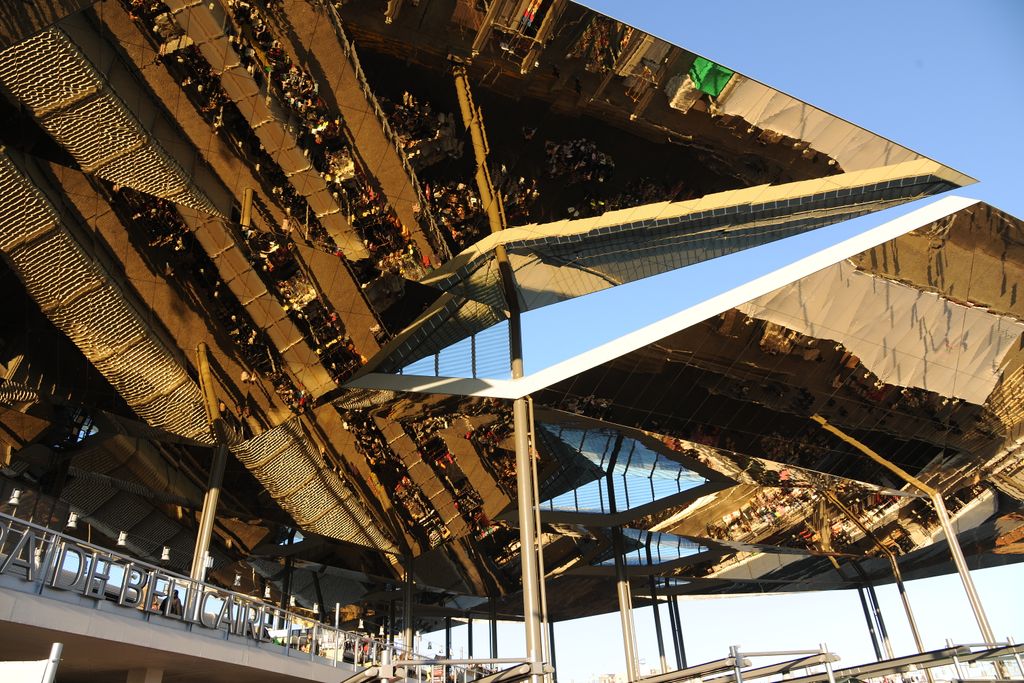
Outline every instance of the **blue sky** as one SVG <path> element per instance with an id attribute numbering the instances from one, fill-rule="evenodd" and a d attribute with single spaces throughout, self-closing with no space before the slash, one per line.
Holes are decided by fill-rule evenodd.
<path id="1" fill-rule="evenodd" d="M 1014 0 L 963 2 L 949 0 L 863 1 L 853 3 L 792 0 L 784 3 L 588 0 L 588 5 L 849 120 L 978 179 L 979 183 L 957 193 L 985 201 L 1013 215 L 1024 217 L 1024 190 L 1020 165 L 1024 155 L 1021 113 L 1024 109 L 1024 3 Z M 856 593 L 831 593 L 698 600 L 683 602 L 684 634 L 691 663 L 725 656 L 729 645 L 738 643 L 749 649 L 814 647 L 823 640 L 849 665 L 874 659 Z M 556 625 L 559 681 L 589 681 L 592 675 L 624 670 L 617 614 Z M 956 575 L 907 584 L 927 646 L 941 646 L 946 637 L 973 642 L 980 638 Z M 975 572 L 975 579 L 996 635 L 1024 637 L 1024 570 L 1018 565 Z M 913 652 L 913 646 L 894 587 L 879 588 L 882 607 L 897 654 Z M 652 615 L 648 608 L 635 614 L 646 668 L 656 663 Z M 521 625 L 502 627 L 502 657 L 522 653 Z M 486 630 L 480 623 L 475 635 L 478 656 L 486 653 Z M 875 215 L 878 223 L 911 210 L 913 205 Z M 465 640 L 464 627 L 455 634 L 456 653 Z M 424 638 L 442 647 L 443 633 Z M 585 312 L 588 296 L 577 301 Z"/>

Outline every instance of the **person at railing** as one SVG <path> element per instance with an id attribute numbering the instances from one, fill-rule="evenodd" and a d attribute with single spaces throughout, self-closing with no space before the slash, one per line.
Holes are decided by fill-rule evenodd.
<path id="1" fill-rule="evenodd" d="M 160 609 L 166 614 L 179 616 L 183 616 L 183 606 L 180 597 L 179 591 L 175 589 L 173 596 L 168 596 L 163 599 L 160 604 Z"/>

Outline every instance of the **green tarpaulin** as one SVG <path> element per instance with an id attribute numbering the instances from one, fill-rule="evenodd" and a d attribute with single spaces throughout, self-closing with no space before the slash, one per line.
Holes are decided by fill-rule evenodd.
<path id="1" fill-rule="evenodd" d="M 733 75 L 734 71 L 701 57 L 697 57 L 689 71 L 689 76 L 697 89 L 714 97 L 719 95 Z"/>

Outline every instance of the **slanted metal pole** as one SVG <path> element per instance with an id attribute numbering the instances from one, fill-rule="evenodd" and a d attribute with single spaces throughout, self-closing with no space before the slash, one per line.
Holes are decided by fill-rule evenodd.
<path id="1" fill-rule="evenodd" d="M 866 584 L 867 594 L 873 607 L 873 611 L 878 627 L 887 659 L 894 659 L 894 653 L 877 597 L 873 584 Z"/>
<path id="2" fill-rule="evenodd" d="M 670 633 L 674 649 L 676 668 L 680 669 L 684 668 L 682 659 L 679 639 L 678 628 L 673 607 L 673 603 L 672 596 L 667 596 L 666 603 L 668 613 Z"/>
<path id="3" fill-rule="evenodd" d="M 831 491 L 826 491 L 825 496 L 833 504 L 865 534 L 887 558 L 896 583 L 918 653 L 922 655 L 925 651 L 923 642 L 905 587 L 896 555 L 892 550 L 880 542 L 873 532 Z M 854 567 L 862 576 L 866 576 L 861 568 L 855 562 Z"/>
<path id="4" fill-rule="evenodd" d="M 41 679 L 42 683 L 54 683 L 61 658 L 63 645 L 59 641 L 52 644 L 50 653 Z"/>
<path id="5" fill-rule="evenodd" d="M 819 645 L 819 651 L 823 657 L 828 679 L 830 683 L 836 683 L 832 664 L 828 656 L 829 652 L 826 644 L 823 643 Z"/>
<path id="6" fill-rule="evenodd" d="M 812 419 L 816 421 L 825 429 L 898 476 L 905 482 L 915 487 L 929 497 L 933 504 L 941 527 L 946 537 L 953 560 L 959 574 L 985 643 L 993 644 L 997 641 L 985 613 L 955 532 L 952 527 L 947 510 L 940 492 L 884 458 L 869 447 L 830 424 L 821 416 L 813 414 Z"/>
<path id="7" fill-rule="evenodd" d="M 211 465 L 207 489 L 205 493 L 191 568 L 190 578 L 198 582 L 204 581 L 207 568 L 207 560 L 226 461 L 227 457 L 226 434 L 213 386 L 212 374 L 209 366 L 208 349 L 205 343 L 200 343 L 197 348 L 197 364 L 200 384 L 209 422 L 217 445 Z"/>
<path id="8" fill-rule="evenodd" d="M 874 650 L 876 654 L 876 661 L 882 661 L 883 658 L 874 621 L 866 599 L 864 587 L 858 586 L 857 590 L 871 639 Z"/>
<path id="9" fill-rule="evenodd" d="M 678 629 L 678 652 L 681 663 L 680 668 L 687 668 L 687 659 L 685 649 L 685 644 L 679 604 L 679 595 L 672 595 L 672 607 L 675 617 L 676 624 Z"/>

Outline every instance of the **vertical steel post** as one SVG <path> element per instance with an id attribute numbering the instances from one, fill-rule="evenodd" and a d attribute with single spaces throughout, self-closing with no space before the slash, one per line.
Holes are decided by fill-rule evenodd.
<path id="1" fill-rule="evenodd" d="M 200 343 L 197 348 L 197 366 L 200 384 L 208 419 L 214 439 L 217 444 L 210 470 L 207 489 L 205 493 L 190 573 L 190 578 L 198 582 L 204 581 L 207 568 L 207 558 L 212 535 L 227 456 L 226 439 L 218 402 L 215 394 L 206 343 Z"/>
<path id="2" fill-rule="evenodd" d="M 857 590 L 873 647 L 876 655 L 876 661 L 882 661 L 883 658 L 876 628 L 865 594 L 865 590 L 863 586 L 858 586 Z"/>
<path id="3" fill-rule="evenodd" d="M 685 649 L 685 644 L 679 604 L 679 595 L 672 595 L 672 608 L 674 612 L 676 624 L 678 629 L 678 651 L 681 661 L 680 668 L 687 668 L 687 659 Z"/>
<path id="4" fill-rule="evenodd" d="M 489 609 L 490 613 L 489 620 L 489 649 L 491 658 L 498 658 L 497 618 L 496 601 L 495 597 L 489 597 Z"/>
<path id="5" fill-rule="evenodd" d="M 552 683 L 557 683 L 557 669 L 555 649 L 554 622 L 549 619 L 548 623 L 551 665 L 552 667 L 552 674 L 551 672 Z"/>
<path id="6" fill-rule="evenodd" d="M 655 629 L 660 665 L 660 673 L 666 673 L 668 670 L 666 658 L 660 611 L 660 602 L 658 598 L 656 586 L 656 580 L 653 574 L 648 574 L 649 588 L 651 595 Z M 653 536 L 648 532 L 646 544 L 646 555 L 648 570 L 650 572 L 653 562 L 651 545 Z"/>
<path id="7" fill-rule="evenodd" d="M 615 561 L 617 595 L 619 605 L 623 644 L 627 669 L 627 683 L 635 683 L 640 677 L 636 639 L 632 612 L 631 591 L 624 560 L 624 546 L 621 528 L 617 527 L 612 529 L 613 539 L 613 550 Z"/>
<path id="8" fill-rule="evenodd" d="M 867 584 L 867 594 L 873 607 L 873 611 L 887 659 L 894 659 L 894 653 L 884 620 L 880 609 L 880 605 L 873 585 Z"/>
<path id="9" fill-rule="evenodd" d="M 832 664 L 828 656 L 829 652 L 826 644 L 823 643 L 819 645 L 819 652 L 823 657 L 829 683 L 836 683 Z"/>
<path id="10" fill-rule="evenodd" d="M 473 628 L 473 619 L 471 615 L 467 615 L 467 652 L 468 658 L 472 659 L 474 655 Z"/>
<path id="11" fill-rule="evenodd" d="M 733 666 L 735 681 L 735 683 L 742 683 L 743 679 L 742 668 L 742 659 L 738 644 L 734 645 L 729 647 L 730 657 L 733 661 Z"/>
<path id="12" fill-rule="evenodd" d="M 672 596 L 667 596 L 666 604 L 669 618 L 669 627 L 673 645 L 677 670 L 684 668 L 681 655 L 681 651 L 679 639 L 678 628 L 673 607 Z"/>
<path id="13" fill-rule="evenodd" d="M 405 593 L 403 607 L 403 623 L 404 635 L 403 637 L 406 649 L 413 657 L 415 651 L 413 639 L 413 612 L 414 580 L 413 575 L 414 563 L 413 559 L 410 555 L 406 560 L 405 575 Z"/>

